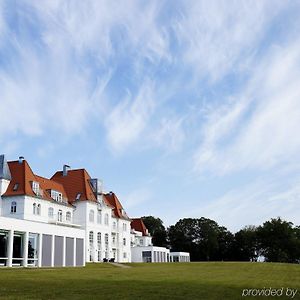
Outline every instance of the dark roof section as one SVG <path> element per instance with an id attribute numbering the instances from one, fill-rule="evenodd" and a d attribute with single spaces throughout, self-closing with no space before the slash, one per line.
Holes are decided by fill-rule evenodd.
<path id="1" fill-rule="evenodd" d="M 74 203 L 76 201 L 83 201 L 90 200 L 88 201 L 98 202 L 90 183 L 91 178 L 85 169 L 77 169 L 75 170 L 68 170 L 66 176 L 63 176 L 63 172 L 59 171 L 54 174 L 51 179 L 52 180 L 62 184 L 65 190 L 70 204 Z"/>
<path id="2" fill-rule="evenodd" d="M 149 236 L 148 230 L 147 229 L 142 219 L 140 218 L 133 218 L 131 224 L 131 228 L 135 230 L 136 231 L 142 232 L 143 236 Z"/>
<path id="3" fill-rule="evenodd" d="M 5 158 L 5 155 L 0 155 L 0 179 L 12 180 L 11 179 L 11 173 L 9 169 L 8 164 Z"/>
<path id="4" fill-rule="evenodd" d="M 114 215 L 116 218 L 120 218 L 128 220 L 130 220 L 122 206 L 119 200 L 116 195 L 112 192 L 105 194 L 103 194 L 103 198 L 104 200 L 108 205 L 113 207 L 113 211 Z"/>

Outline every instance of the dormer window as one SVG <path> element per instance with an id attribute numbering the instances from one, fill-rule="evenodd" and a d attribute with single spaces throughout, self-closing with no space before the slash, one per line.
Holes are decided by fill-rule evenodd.
<path id="1" fill-rule="evenodd" d="M 13 189 L 13 191 L 17 191 L 19 186 L 19 183 L 15 183 Z"/>
<path id="2" fill-rule="evenodd" d="M 33 192 L 37 195 L 39 195 L 40 187 L 39 188 L 39 183 L 34 181 L 32 181 L 32 188 Z"/>
<path id="3" fill-rule="evenodd" d="M 80 198 L 81 197 L 81 193 L 78 193 L 76 196 L 75 200 L 78 201 Z"/>
<path id="4" fill-rule="evenodd" d="M 51 190 L 51 198 L 54 200 L 58 202 L 62 202 L 62 193 L 59 192 L 54 190 Z"/>

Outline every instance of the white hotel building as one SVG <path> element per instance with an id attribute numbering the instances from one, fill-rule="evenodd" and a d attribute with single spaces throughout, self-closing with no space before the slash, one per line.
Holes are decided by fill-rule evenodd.
<path id="1" fill-rule="evenodd" d="M 130 220 L 114 192 L 103 193 L 101 180 L 91 178 L 85 169 L 70 170 L 66 164 L 62 171 L 58 171 L 49 179 L 34 174 L 26 160 L 21 156 L 18 161 L 7 162 L 4 155 L 0 155 L 0 266 L 32 266 L 45 267 L 84 266 L 86 262 L 101 262 L 109 260 L 119 262 L 167 262 L 172 261 L 170 251 L 165 248 L 152 246 L 151 238 L 141 219 Z"/>

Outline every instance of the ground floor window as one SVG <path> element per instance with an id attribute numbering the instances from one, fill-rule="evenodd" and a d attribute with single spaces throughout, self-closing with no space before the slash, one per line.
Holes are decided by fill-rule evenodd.
<path id="1" fill-rule="evenodd" d="M 13 243 L 13 259 L 12 263 L 18 265 L 19 265 L 22 263 L 23 259 L 23 234 L 16 234 L 18 233 L 14 234 Z"/>
<path id="2" fill-rule="evenodd" d="M 3 266 L 7 265 L 7 255 L 8 237 L 8 232 L 3 231 L 3 233 L 1 230 L 0 235 L 0 267 L 1 265 Z"/>
<path id="3" fill-rule="evenodd" d="M 31 265 L 37 265 L 38 255 L 38 234 L 31 233 L 29 234 L 28 245 L 28 264 Z"/>
<path id="4" fill-rule="evenodd" d="M 143 262 L 152 262 L 152 255 L 151 251 L 144 251 L 143 250 L 142 255 Z"/>

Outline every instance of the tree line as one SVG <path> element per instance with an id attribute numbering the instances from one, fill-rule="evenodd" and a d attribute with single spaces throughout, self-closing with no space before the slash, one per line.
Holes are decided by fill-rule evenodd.
<path id="1" fill-rule="evenodd" d="M 218 225 L 216 221 L 204 217 L 198 218 L 188 218 L 180 219 L 176 224 L 166 228 L 160 218 L 156 218 L 152 216 L 143 216 L 143 221 L 153 238 L 153 245 L 158 246 L 167 247 L 174 251 L 183 251 L 190 252 L 191 260 L 194 261 L 256 261 L 260 257 L 264 257 L 265 261 L 270 262 L 300 263 L 300 226 L 296 226 L 291 222 L 286 221 L 278 217 L 265 222 L 260 226 L 247 226 L 235 233 L 230 232 L 226 227 Z"/>

